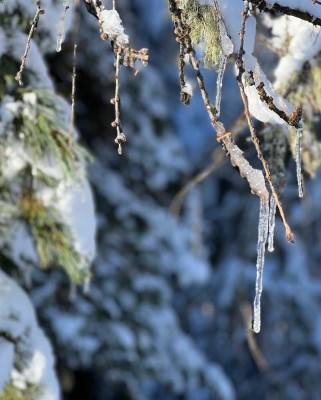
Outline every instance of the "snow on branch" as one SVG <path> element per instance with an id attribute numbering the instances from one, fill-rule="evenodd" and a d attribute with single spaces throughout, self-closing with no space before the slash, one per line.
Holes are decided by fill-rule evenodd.
<path id="1" fill-rule="evenodd" d="M 311 23 L 315 25 L 321 26 L 321 9 L 315 4 L 321 4 L 317 1 L 301 0 L 281 0 L 277 1 L 269 0 L 251 0 L 251 3 L 256 6 L 262 11 L 266 11 L 271 10 L 285 15 L 292 16 Z"/>

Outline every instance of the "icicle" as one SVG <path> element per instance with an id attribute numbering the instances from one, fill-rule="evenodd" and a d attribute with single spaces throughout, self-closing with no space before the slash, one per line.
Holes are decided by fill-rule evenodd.
<path id="1" fill-rule="evenodd" d="M 269 221 L 269 204 L 261 200 L 260 205 L 260 211 L 258 231 L 257 258 L 256 269 L 257 269 L 256 278 L 255 296 L 254 303 L 253 328 L 253 331 L 256 333 L 260 332 L 261 324 L 261 297 L 263 286 L 263 274 L 264 264 L 265 250 L 268 233 Z"/>
<path id="2" fill-rule="evenodd" d="M 223 51 L 221 51 L 219 61 L 219 66 L 217 80 L 217 90 L 215 103 L 215 107 L 217 116 L 221 115 L 220 114 L 220 109 L 222 93 L 223 79 L 228 57 L 225 55 Z"/>
<path id="3" fill-rule="evenodd" d="M 217 91 L 215 105 L 216 113 L 219 117 L 220 112 L 220 108 L 222 92 L 223 80 L 227 62 L 228 57 L 233 53 L 234 47 L 233 43 L 227 34 L 226 28 L 224 23 L 221 19 L 219 22 L 220 41 L 221 47 L 221 51 L 219 59 L 218 75 L 217 80 Z M 219 9 L 218 12 L 219 14 Z"/>
<path id="4" fill-rule="evenodd" d="M 74 302 L 76 301 L 77 295 L 77 286 L 75 282 L 74 281 L 70 281 L 69 294 L 69 301 L 73 303 Z"/>
<path id="5" fill-rule="evenodd" d="M 27 289 L 31 289 L 32 287 L 32 280 L 33 268 L 31 266 L 27 266 L 24 270 L 24 276 L 25 284 Z"/>
<path id="6" fill-rule="evenodd" d="M 275 199 L 273 195 L 271 195 L 270 201 L 269 220 L 269 224 L 268 231 L 269 229 L 268 238 L 268 250 L 269 252 L 273 252 L 274 250 L 274 237 L 275 223 L 276 207 L 276 203 Z"/>
<path id="7" fill-rule="evenodd" d="M 77 67 L 76 65 L 77 49 L 77 45 L 76 43 L 74 44 L 73 59 L 72 82 L 71 99 L 71 109 L 69 123 L 69 132 L 70 140 L 72 140 L 74 136 L 75 116 L 75 108 L 76 88 Z"/>
<path id="8" fill-rule="evenodd" d="M 296 134 L 296 143 L 295 148 L 296 152 L 295 154 L 296 168 L 298 187 L 298 191 L 299 197 L 303 197 L 303 190 L 302 169 L 302 145 L 303 127 L 302 129 L 301 127 L 297 129 Z"/>
<path id="9" fill-rule="evenodd" d="M 83 293 L 85 294 L 89 294 L 90 290 L 91 283 L 91 279 L 90 277 L 86 277 L 84 282 L 83 285 Z"/>
<path id="10" fill-rule="evenodd" d="M 66 13 L 70 6 L 70 0 L 66 0 L 63 4 L 64 4 L 64 9 L 61 15 L 60 20 L 58 26 L 57 43 L 56 47 L 56 51 L 59 52 L 61 51 L 63 40 L 64 42 L 65 34 L 65 30 L 64 26 L 65 22 L 65 17 Z"/>

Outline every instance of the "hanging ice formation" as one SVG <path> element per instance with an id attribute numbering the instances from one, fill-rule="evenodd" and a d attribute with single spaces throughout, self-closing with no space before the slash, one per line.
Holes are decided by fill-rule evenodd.
<path id="1" fill-rule="evenodd" d="M 256 276 L 255 297 L 254 301 L 253 324 L 253 331 L 256 333 L 260 332 L 261 324 L 261 297 L 263 286 L 263 276 L 264 264 L 266 241 L 267 241 L 269 225 L 269 203 L 261 199 L 260 202 L 260 211 L 258 231 L 257 257 L 256 270 Z"/>
<path id="2" fill-rule="evenodd" d="M 295 155 L 296 169 L 297 177 L 298 189 L 298 193 L 299 197 L 303 197 L 303 189 L 302 168 L 302 144 L 303 128 L 301 127 L 296 130 L 296 136 Z"/>
<path id="3" fill-rule="evenodd" d="M 269 219 L 268 234 L 268 250 L 269 252 L 273 252 L 274 250 L 274 237 L 275 225 L 276 205 L 277 207 L 276 202 L 274 196 L 271 196 L 270 201 Z"/>
<path id="4" fill-rule="evenodd" d="M 70 1 L 72 0 L 67 0 L 62 4 L 64 5 L 64 9 L 61 15 L 57 31 L 58 29 L 57 38 L 56 51 L 59 52 L 61 51 L 63 40 L 64 42 L 65 34 L 65 29 L 64 25 L 65 23 L 65 19 L 66 13 L 70 6 Z"/>
<path id="5" fill-rule="evenodd" d="M 217 81 L 217 90 L 215 103 L 215 107 L 217 116 L 221 115 L 220 114 L 220 108 L 222 93 L 223 80 L 227 62 L 228 57 L 233 53 L 234 46 L 230 38 L 228 37 L 225 26 L 222 20 L 219 20 L 219 26 L 220 38 L 221 50 L 219 59 L 219 63 Z"/>
<path id="6" fill-rule="evenodd" d="M 219 61 L 219 66 L 217 80 L 217 90 L 215 103 L 215 107 L 217 116 L 221 115 L 220 114 L 220 108 L 222 92 L 223 80 L 225 70 L 227 62 L 227 56 L 221 50 Z"/>

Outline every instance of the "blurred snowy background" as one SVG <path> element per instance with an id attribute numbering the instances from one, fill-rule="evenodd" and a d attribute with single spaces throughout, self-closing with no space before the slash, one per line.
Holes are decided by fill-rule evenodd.
<path id="1" fill-rule="evenodd" d="M 53 345 L 59 377 L 65 400 L 262 400 L 319 400 L 321 391 L 321 282 L 320 265 L 321 241 L 320 174 L 306 184 L 306 194 L 302 201 L 298 201 L 294 161 L 287 157 L 287 183 L 283 203 L 295 234 L 295 244 L 286 243 L 281 222 L 277 220 L 274 253 L 267 253 L 262 304 L 262 332 L 254 337 L 247 330 L 254 293 L 257 232 L 259 201 L 249 193 L 248 187 L 224 157 L 209 177 L 188 193 L 176 218 L 170 217 L 169 210 L 175 195 L 196 174 L 213 163 L 213 156 L 220 158 L 220 150 L 196 89 L 189 107 L 180 104 L 177 74 L 177 44 L 173 37 L 166 1 L 150 0 L 146 2 L 139 0 L 118 1 L 118 9 L 134 48 L 149 47 L 151 63 L 134 77 L 133 71 L 121 69 L 121 99 L 123 124 L 127 139 L 122 157 L 118 156 L 110 123 L 113 119 L 113 56 L 107 43 L 100 40 L 95 19 L 83 10 L 79 14 L 76 122 L 81 141 L 95 156 L 89 167 L 89 179 L 94 192 L 97 220 L 97 255 L 93 268 L 93 279 L 88 293 L 79 290 L 70 297 L 70 283 L 63 272 L 56 270 L 34 272 L 30 292 L 40 323 Z M 70 95 L 73 46 L 73 35 L 71 31 L 63 44 L 62 52 L 46 54 L 49 73 L 56 90 L 68 100 Z M 229 64 L 224 80 L 221 115 L 228 129 L 243 112 L 232 68 Z M 255 164 L 255 156 L 245 128 L 237 138 Z M 216 73 L 206 70 L 205 77 L 211 98 L 215 98 Z M 269 76 L 276 60 L 262 52 L 262 62 Z M 87 223 L 86 210 L 79 210 L 84 231 Z"/>

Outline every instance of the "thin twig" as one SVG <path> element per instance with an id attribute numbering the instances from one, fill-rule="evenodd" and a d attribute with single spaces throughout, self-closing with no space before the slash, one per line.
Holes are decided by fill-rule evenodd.
<path id="1" fill-rule="evenodd" d="M 260 371 L 264 374 L 269 373 L 270 368 L 264 356 L 260 350 L 255 339 L 251 326 L 252 326 L 252 310 L 250 304 L 246 303 L 241 305 L 241 310 L 246 332 L 246 338 L 249 349 L 253 359 L 257 366 Z"/>
<path id="2" fill-rule="evenodd" d="M 122 153 L 122 145 L 125 141 L 126 143 L 126 138 L 121 128 L 120 111 L 120 95 L 119 91 L 120 87 L 119 78 L 119 71 L 121 56 L 121 47 L 118 47 L 115 64 L 114 63 L 115 69 L 115 96 L 112 100 L 111 98 L 111 103 L 114 104 L 115 108 L 115 120 L 111 123 L 112 127 L 116 128 L 117 136 L 116 134 L 115 142 L 118 146 L 118 154 L 121 155 Z"/>
<path id="3" fill-rule="evenodd" d="M 22 75 L 24 69 L 27 57 L 30 47 L 30 45 L 33 34 L 37 27 L 39 19 L 40 14 L 44 14 L 46 12 L 41 8 L 41 4 L 40 0 L 37 0 L 36 5 L 37 3 L 37 8 L 36 13 L 32 22 L 30 30 L 28 36 L 26 44 L 24 53 L 22 57 L 22 61 L 18 72 L 15 77 L 15 80 L 18 81 L 19 85 L 23 86 Z"/>
<path id="4" fill-rule="evenodd" d="M 247 18 L 248 18 L 247 8 L 246 6 L 243 12 L 241 28 L 240 33 L 240 48 L 238 56 L 237 63 L 239 67 L 239 73 L 237 78 L 242 100 L 244 105 L 245 114 L 249 128 L 252 140 L 255 146 L 257 153 L 258 157 L 262 164 L 265 174 L 266 180 L 268 181 L 272 194 L 275 199 L 277 205 L 285 228 L 286 236 L 287 241 L 293 241 L 293 234 L 290 227 L 287 222 L 285 216 L 282 205 L 280 201 L 277 193 L 273 184 L 268 164 L 263 155 L 259 142 L 250 113 L 249 109 L 248 100 L 242 80 L 242 76 L 244 71 L 243 62 L 244 47 L 245 27 Z"/>
<path id="5" fill-rule="evenodd" d="M 198 185 L 219 168 L 224 165 L 226 159 L 220 149 L 220 151 L 215 156 L 212 162 L 202 171 L 195 176 L 176 194 L 171 203 L 169 209 L 171 215 L 175 218 L 177 218 L 179 214 L 184 200 L 187 195 L 194 187 Z"/>
<path id="6" fill-rule="evenodd" d="M 79 4 L 79 0 L 76 0 L 75 5 L 75 14 L 73 32 L 73 41 L 74 45 L 73 52 L 73 62 L 72 77 L 71 100 L 71 109 L 69 123 L 69 136 L 70 144 L 72 143 L 75 124 L 75 116 L 76 94 L 76 89 L 77 67 L 77 50 L 78 46 L 77 42 L 79 30 L 80 22 Z"/>

